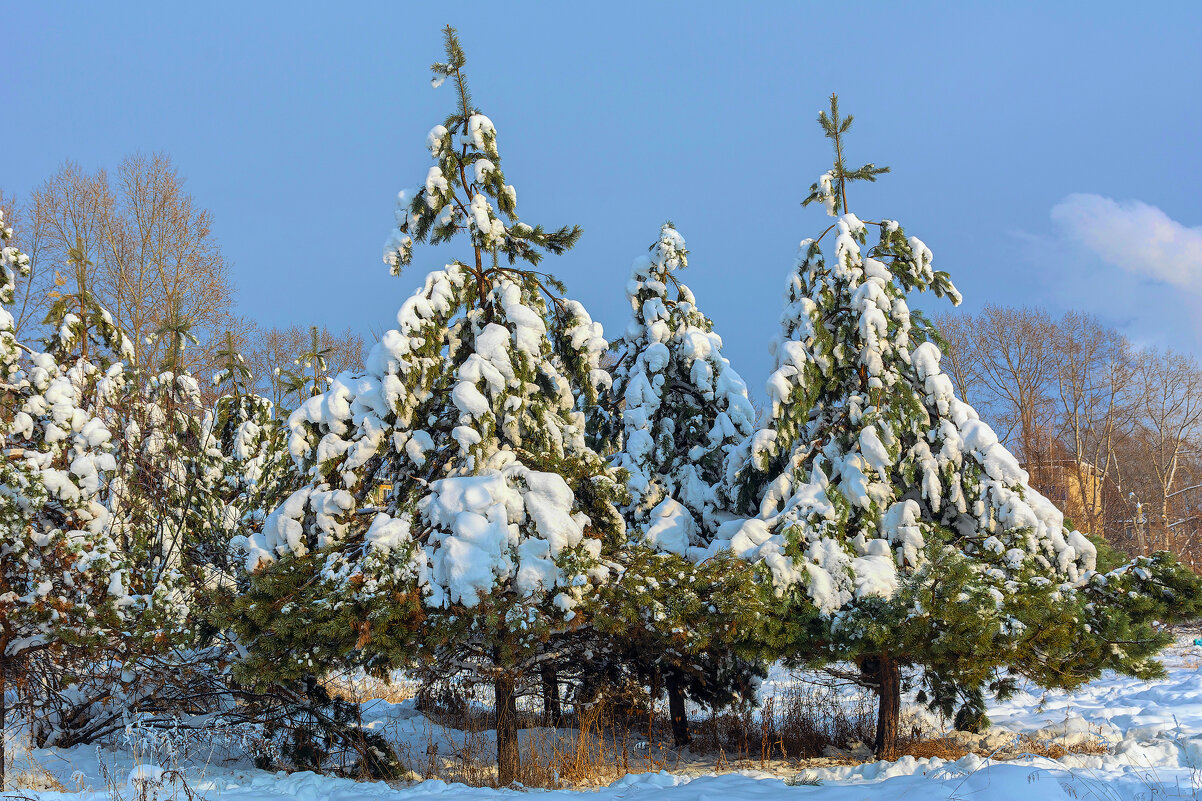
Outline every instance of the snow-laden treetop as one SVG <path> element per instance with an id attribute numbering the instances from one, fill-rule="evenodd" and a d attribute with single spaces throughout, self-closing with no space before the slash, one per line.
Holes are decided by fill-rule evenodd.
<path id="1" fill-rule="evenodd" d="M 537 266 L 545 251 L 558 255 L 573 246 L 582 232 L 578 226 L 565 226 L 553 231 L 524 223 L 518 218 L 516 189 L 504 180 L 494 122 L 473 106 L 463 69 L 466 60 L 453 29 L 445 30 L 447 61 L 432 64 L 436 89 L 449 77 L 456 91 L 457 109 L 428 133 L 427 146 L 435 164 L 429 168 L 423 185 L 412 191 L 399 193 L 397 205 L 397 227 L 385 245 L 384 260 L 396 276 L 411 261 L 413 242 L 445 243 L 461 232 L 468 233 L 478 252 L 476 267 L 481 269 L 480 252 L 505 255 L 511 265 L 520 259 Z"/>
<path id="2" fill-rule="evenodd" d="M 830 613 L 859 598 L 893 595 L 901 575 L 914 572 L 929 558 L 930 548 L 949 546 L 970 557 L 1001 596 L 1020 591 L 1022 581 L 1081 583 L 1094 567 L 1095 549 L 1083 535 L 1065 528 L 1062 513 L 1029 485 L 1029 476 L 970 406 L 955 397 L 951 380 L 941 371 L 937 332 L 905 301 L 909 292 L 926 289 L 959 303 L 960 297 L 946 273 L 932 269 L 932 251 L 894 221 L 864 222 L 846 209 L 847 182 L 873 179 L 884 170 L 869 165 L 856 171 L 844 170 L 841 136 L 850 123 L 832 103 L 832 116 L 821 115 L 825 130 L 836 143 L 836 165 L 814 185 L 808 202 L 822 202 L 837 219 L 818 239 L 805 239 L 787 285 L 781 333 L 773 345 L 774 369 L 768 380 L 769 423 L 732 453 L 727 472 L 756 518 L 724 529 L 736 552 L 766 561 L 779 587 L 803 587 L 819 610 Z M 835 238 L 829 260 L 820 243 L 829 234 Z M 878 231 L 876 242 L 867 246 L 869 227 Z"/>
<path id="3" fill-rule="evenodd" d="M 614 389 L 622 417 L 620 448 L 614 463 L 627 471 L 631 502 L 626 512 L 633 525 L 631 535 L 656 549 L 702 558 L 720 524 L 728 518 L 723 468 L 727 453 L 754 430 L 754 414 L 744 382 L 722 354 L 722 342 L 709 319 L 698 310 L 694 296 L 678 276 L 688 263 L 685 240 L 672 224 L 665 224 L 647 256 L 636 259 L 625 291 L 633 313 L 622 338 L 615 344 Z"/>

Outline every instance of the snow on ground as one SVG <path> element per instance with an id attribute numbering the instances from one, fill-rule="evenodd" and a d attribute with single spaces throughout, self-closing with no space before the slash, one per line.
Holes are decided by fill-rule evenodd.
<path id="1" fill-rule="evenodd" d="M 1202 630 L 1181 630 L 1175 644 L 1161 656 L 1170 676 L 1163 681 L 1143 682 L 1108 674 L 1077 692 L 1047 691 L 1030 684 L 1008 701 L 992 704 L 989 714 L 995 725 L 1016 731 L 1034 731 L 1047 728 L 1062 728 L 1067 720 L 1070 729 L 1082 720 L 1093 726 L 1106 740 L 1119 740 L 1125 737 L 1150 737 L 1165 732 L 1187 736 L 1202 735 L 1202 647 L 1191 644 L 1194 638 L 1202 637 Z"/>
<path id="2" fill-rule="evenodd" d="M 1075 693 L 1045 692 L 1033 686 L 989 710 L 1000 737 L 1007 731 L 1071 744 L 1085 738 L 1106 743 L 1109 754 L 1069 755 L 1059 760 L 1032 756 L 1003 762 L 973 755 L 954 761 L 905 757 L 895 762 L 810 767 L 774 763 L 773 771 L 745 770 L 719 774 L 695 761 L 673 773 L 635 773 L 594 791 L 532 791 L 478 789 L 436 781 L 416 783 L 362 783 L 308 773 L 276 774 L 247 768 L 244 761 L 224 762 L 214 757 L 194 756 L 186 771 L 189 790 L 213 801 L 405 801 L 412 799 L 515 799 L 534 794 L 549 801 L 640 799 L 672 801 L 742 801 L 746 799 L 819 799 L 823 801 L 861 801 L 865 799 L 941 799 L 960 801 L 1095 799 L 1105 800 L 1202 799 L 1202 648 L 1190 644 L 1200 632 L 1186 631 L 1165 657 L 1170 676 L 1154 683 L 1108 675 Z M 154 767 L 125 750 L 83 748 L 17 751 L 15 773 L 34 761 L 72 792 L 22 791 L 32 801 L 111 801 L 138 798 L 130 779 L 150 781 L 148 798 L 156 795 Z M 425 757 L 432 742 L 443 755 L 464 747 L 465 735 L 434 726 L 408 703 L 373 701 L 364 706 L 365 718 L 401 745 L 402 757 L 411 763 Z M 780 692 L 799 678 L 776 669 L 764 686 L 765 693 Z M 156 793 L 159 800 L 187 801 L 187 795 L 169 785 Z M 472 745 L 486 753 L 493 747 L 490 735 L 481 733 Z M 523 732 L 528 748 L 547 734 L 546 729 Z"/>

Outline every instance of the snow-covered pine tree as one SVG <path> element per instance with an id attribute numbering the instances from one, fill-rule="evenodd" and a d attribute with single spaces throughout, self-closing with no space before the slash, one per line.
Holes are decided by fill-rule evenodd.
<path id="1" fill-rule="evenodd" d="M 38 656 L 38 669 L 56 673 L 59 679 L 35 684 L 24 700 L 40 709 L 34 740 L 67 743 L 103 727 L 103 720 L 119 719 L 130 705 L 141 701 L 145 688 L 157 682 L 134 665 L 149 654 L 158 654 L 185 637 L 186 607 L 178 563 L 158 545 L 154 530 L 170 517 L 170 496 L 130 478 L 136 470 L 129 438 L 132 420 L 148 416 L 141 401 L 142 375 L 128 366 L 133 360 L 133 343 L 90 292 L 91 265 L 79 243 L 70 253 L 69 263 L 75 272 L 74 291 L 65 295 L 56 291 L 46 321 L 49 331 L 43 343 L 46 353 L 31 360 L 48 359 L 72 388 L 75 406 L 105 431 L 103 459 L 108 468 L 96 481 L 90 500 L 106 510 L 104 534 L 121 566 L 121 582 L 138 613 L 126 616 L 120 628 L 107 627 L 92 642 L 99 647 L 80 654 L 71 648 L 61 654 L 43 653 Z M 170 474 L 177 459 L 162 460 L 149 473 L 157 477 Z M 180 446 L 173 433 L 159 434 L 150 441 Z M 86 678 L 80 677 L 76 659 L 87 660 Z M 119 678 L 125 674 L 139 677 L 133 685 Z M 54 690 L 59 685 L 72 688 L 67 693 Z M 161 415 L 148 414 L 158 422 Z"/>
<path id="2" fill-rule="evenodd" d="M 626 290 L 633 314 L 623 337 L 614 343 L 613 392 L 622 415 L 621 447 L 614 462 L 627 472 L 631 502 L 623 507 L 633 540 L 681 556 L 703 558 L 720 525 L 730 519 L 724 472 L 727 453 L 753 433 L 755 416 L 744 382 L 722 354 L 722 342 L 709 319 L 698 310 L 694 296 L 677 275 L 688 265 L 685 240 L 672 224 L 668 222 L 646 256 L 636 260 Z"/>
<path id="3" fill-rule="evenodd" d="M 189 619 L 201 599 L 195 595 L 194 573 L 198 568 L 195 551 L 194 513 L 200 487 L 192 478 L 190 466 L 200 457 L 201 414 L 203 407 L 199 384 L 188 372 L 176 373 L 167 369 L 155 374 L 129 368 L 100 412 L 113 431 L 117 469 L 105 489 L 105 502 L 113 514 L 111 533 L 116 544 L 134 566 L 130 574 L 131 584 L 141 592 L 158 598 L 156 620 L 145 619 L 149 651 L 189 638 Z M 164 355 L 165 363 L 182 364 L 185 333 L 180 330 L 167 334 L 173 341 Z"/>
<path id="4" fill-rule="evenodd" d="M 74 293 L 56 295 L 47 318 L 50 333 L 45 340 L 46 349 L 65 370 L 75 385 L 83 407 L 115 434 L 110 444 L 115 467 L 97 496 L 111 513 L 110 534 L 130 564 L 126 578 L 133 591 L 146 590 L 174 581 L 164 573 L 163 564 L 171 559 L 178 563 L 178 548 L 163 544 L 162 536 L 147 533 L 176 518 L 170 512 L 182 505 L 175 496 L 183 492 L 186 483 L 182 480 L 187 422 L 168 419 L 179 415 L 163 407 L 158 396 L 163 383 L 160 377 L 148 377 L 130 368 L 134 358 L 134 344 L 91 293 L 89 269 L 92 265 L 80 243 L 70 253 L 69 262 L 75 272 Z M 173 314 L 163 331 L 174 331 L 173 344 L 167 358 L 178 360 L 188 328 Z M 147 456 L 157 457 L 154 465 L 141 464 Z M 180 537 L 183 526 L 177 523 L 175 539 Z M 169 594 L 173 591 L 165 585 L 157 592 Z M 165 382 L 169 386 L 175 383 L 173 376 Z M 189 397 L 200 395 L 184 392 Z"/>
<path id="5" fill-rule="evenodd" d="M 494 124 L 471 104 L 463 71 L 465 59 L 453 28 L 446 28 L 446 61 L 434 65 L 435 84 L 452 79 L 458 107 L 427 139 L 435 164 L 410 202 L 402 194 L 396 231 L 384 257 L 395 274 L 411 260 L 413 242 L 468 239 L 473 256 L 430 273 L 368 356 L 365 373 L 338 375 L 326 391 L 304 402 L 290 418 L 290 449 L 310 481 L 272 513 L 261 532 L 245 540 L 249 590 L 241 633 L 250 650 L 275 656 L 282 640 L 297 649 L 274 671 L 312 672 L 334 660 L 352 660 L 378 670 L 412 662 L 415 645 L 424 664 L 440 672 L 490 679 L 495 692 L 499 778 L 504 785 L 518 778 L 516 696 L 521 682 L 539 675 L 538 664 L 567 632 L 582 625 L 595 586 L 609 576 L 602 557 L 620 542 L 623 522 L 612 503 L 621 491 L 604 459 L 587 446 L 580 401 L 596 402 L 600 356 L 608 346 L 580 303 L 561 298 L 562 286 L 535 268 L 545 252 L 562 253 L 580 236 L 578 227 L 549 232 L 518 220 L 515 189 L 504 182 Z M 320 604 L 304 605 L 317 589 Z"/>
<path id="6" fill-rule="evenodd" d="M 220 366 L 212 381 L 219 394 L 201 421 L 197 453 L 191 455 L 189 484 L 195 488 L 196 498 L 190 509 L 190 528 L 197 566 L 209 573 L 203 584 L 208 587 L 232 587 L 237 570 L 229 544 L 236 536 L 248 536 L 261 529 L 267 513 L 278 507 L 282 500 L 300 487 L 301 479 L 289 454 L 283 422 L 277 417 L 272 401 L 254 392 L 254 377 L 238 349 L 233 336 L 228 330 L 215 356 Z"/>
<path id="7" fill-rule="evenodd" d="M 1029 485 L 1027 474 L 972 408 L 955 397 L 950 379 L 941 371 L 937 332 L 905 302 L 908 292 L 926 290 L 960 301 L 946 273 L 931 269 L 931 250 L 892 221 L 864 223 L 847 209 L 847 185 L 885 172 L 870 164 L 852 171 L 844 162 L 844 138 L 853 118 L 841 118 L 834 96 L 819 121 L 835 148 L 835 165 L 815 183 L 805 203 L 822 202 L 835 220 L 818 239 L 802 241 L 797 266 L 789 280 L 781 335 L 774 346 L 775 368 L 768 382 L 771 422 L 732 454 L 729 471 L 742 483 L 742 498 L 759 516 L 728 528 L 734 552 L 761 560 L 771 571 L 784 609 L 781 642 L 787 655 L 805 662 L 853 661 L 857 677 L 880 694 L 877 755 L 890 755 L 896 742 L 902 668 L 922 668 L 931 683 L 979 691 L 997 667 L 1008 666 L 1056 683 L 1048 662 L 1075 653 L 1072 637 L 1106 637 L 1088 630 L 1084 597 L 1077 590 L 1092 580 L 1096 550 L 1083 535 L 1065 528 L 1062 513 Z M 1135 671 L 1139 660 L 1116 658 L 1108 666 Z M 829 234 L 835 239 L 829 261 L 820 243 Z M 869 227 L 878 231 L 875 243 L 867 245 Z"/>
<path id="8" fill-rule="evenodd" d="M 764 669 L 739 646 L 754 632 L 761 613 L 750 568 L 711 548 L 720 525 L 731 517 L 723 467 L 729 451 L 753 433 L 754 412 L 744 383 L 722 354 L 722 341 L 678 274 L 688 265 L 686 241 L 671 223 L 667 223 L 647 255 L 636 260 L 626 290 L 633 314 L 623 337 L 614 343 L 612 402 L 620 427 L 614 463 L 626 472 L 630 501 L 622 506 L 629 542 L 616 559 L 622 566 L 621 576 L 604 590 L 609 614 L 601 628 L 609 641 L 596 648 L 657 693 L 666 691 L 677 746 L 689 743 L 685 698 L 719 707 L 750 691 L 752 679 Z"/>
<path id="9" fill-rule="evenodd" d="M 333 352 L 331 347 L 323 347 L 317 326 L 310 326 L 308 347 L 294 360 L 292 367 L 281 371 L 282 384 L 285 395 L 292 396 L 302 402 L 323 392 L 328 387 L 330 379 L 327 357 Z"/>
<path id="10" fill-rule="evenodd" d="M 0 699 L 5 696 L 5 680 L 19 663 L 36 652 L 78 650 L 100 645 L 113 632 L 123 629 L 125 613 L 138 601 L 128 596 L 127 565 L 109 537 L 110 512 L 97 500 L 106 476 L 115 469 L 110 433 L 101 420 L 86 412 L 79 384 L 49 353 L 32 351 L 17 341 L 7 304 L 12 304 L 16 274 L 29 271 L 29 258 L 7 244 L 13 236 L 0 211 L 0 380 L 4 389 L 0 420 L 3 433 L 0 463 L 0 528 L 5 532 L 0 547 Z M 4 777 L 3 745 L 0 741 L 0 787 Z M 0 700 L 0 729 L 4 720 L 5 704 Z"/>

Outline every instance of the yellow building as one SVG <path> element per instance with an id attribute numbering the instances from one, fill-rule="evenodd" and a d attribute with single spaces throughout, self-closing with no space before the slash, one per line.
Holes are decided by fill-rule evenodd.
<path id="1" fill-rule="evenodd" d="M 1103 481 L 1101 473 L 1090 463 L 1071 460 L 1059 460 L 1049 464 L 1026 468 L 1030 474 L 1032 485 L 1057 505 L 1079 530 L 1086 531 L 1094 521 L 1100 528 L 1103 520 Z M 1092 534 L 1101 534 L 1101 531 L 1087 531 Z"/>

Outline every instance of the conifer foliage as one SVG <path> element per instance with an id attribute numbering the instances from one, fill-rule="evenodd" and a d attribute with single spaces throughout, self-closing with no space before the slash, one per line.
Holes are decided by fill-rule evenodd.
<path id="1" fill-rule="evenodd" d="M 666 691 L 676 745 L 690 742 L 685 698 L 717 708 L 748 695 L 763 667 L 744 648 L 767 610 L 759 604 L 751 568 L 712 547 L 721 524 L 731 518 L 723 466 L 729 452 L 752 432 L 754 415 L 744 383 L 722 354 L 722 341 L 678 274 L 689 264 L 685 240 L 671 223 L 667 223 L 647 255 L 636 260 L 626 290 L 633 314 L 623 337 L 613 345 L 611 408 L 616 409 L 617 449 L 613 462 L 625 472 L 630 499 L 621 508 L 627 524 L 627 543 L 616 557 L 621 575 L 603 591 L 607 613 L 599 627 L 607 638 L 594 649 L 596 663 L 609 666 L 611 682 L 621 682 L 620 673 L 650 688 L 653 698 Z"/>
<path id="2" fill-rule="evenodd" d="M 836 164 L 815 183 L 805 203 L 822 202 L 835 220 L 819 238 L 802 241 L 796 269 L 789 278 L 781 334 L 774 347 L 775 368 L 768 382 L 771 421 L 733 453 L 729 471 L 741 482 L 741 501 L 758 514 L 732 536 L 733 550 L 766 563 L 786 604 L 784 641 L 795 659 L 821 664 L 836 658 L 855 662 L 861 680 L 881 694 L 876 753 L 890 755 L 896 738 L 902 668 L 918 666 L 945 701 L 950 685 L 972 698 L 1002 665 L 1057 683 L 1049 654 L 1068 655 L 1075 637 L 1106 639 L 1084 623 L 1082 588 L 1095 576 L 1095 548 L 1083 535 L 1066 527 L 1061 512 L 1029 485 L 1027 474 L 972 408 L 955 397 L 951 380 L 941 371 L 937 332 L 905 302 L 908 293 L 925 289 L 960 302 L 947 274 L 933 269 L 931 250 L 894 221 L 863 222 L 846 207 L 849 182 L 874 179 L 886 170 L 870 165 L 851 171 L 844 164 L 845 137 L 853 118 L 841 118 L 835 97 L 818 120 L 835 148 Z M 1109 664 L 1135 670 L 1137 659 Z M 829 234 L 834 240 L 827 252 L 821 243 Z"/>
<path id="3" fill-rule="evenodd" d="M 236 571 L 229 542 L 237 537 L 250 535 L 262 528 L 268 510 L 275 508 L 282 499 L 297 489 L 300 481 L 288 452 L 284 426 L 270 400 L 254 392 L 254 377 L 236 346 L 229 331 L 216 354 L 220 367 L 212 381 L 222 392 L 200 420 L 198 449 L 189 466 L 190 483 L 196 488 L 192 528 L 196 561 L 209 571 L 206 581 L 224 585 L 233 581 Z"/>
<path id="4" fill-rule="evenodd" d="M 581 304 L 561 297 L 562 287 L 552 276 L 531 269 L 543 256 L 570 248 L 580 233 L 578 227 L 548 231 L 519 221 L 514 188 L 503 181 L 495 124 L 472 106 L 463 69 L 465 58 L 452 28 L 446 32 L 447 61 L 434 65 L 435 83 L 451 78 L 459 107 L 427 139 L 435 164 L 410 203 L 403 198 L 386 260 L 395 272 L 410 261 L 413 241 L 446 242 L 464 234 L 473 256 L 431 272 L 369 355 L 364 374 L 336 376 L 327 391 L 304 402 L 290 418 L 290 451 L 310 480 L 270 515 L 262 531 L 242 540 L 251 587 L 246 606 L 251 644 L 274 650 L 280 628 L 308 627 L 318 638 L 297 633 L 290 669 L 297 675 L 338 657 L 379 669 L 412 662 L 415 646 L 421 659 L 447 676 L 464 672 L 493 681 L 497 699 L 498 764 L 503 785 L 518 776 L 515 695 L 540 655 L 554 649 L 560 637 L 581 624 L 594 588 L 609 575 L 602 556 L 620 541 L 623 521 L 612 504 L 621 491 L 606 463 L 587 443 L 582 405 L 594 403 L 607 378 L 598 363 L 608 344 Z M 289 604 L 295 620 L 278 621 L 280 592 L 293 597 L 298 585 L 327 594 L 317 609 Z"/>
<path id="5" fill-rule="evenodd" d="M 476 271 L 484 270 L 483 254 L 504 254 L 511 265 L 521 260 L 537 266 L 545 252 L 560 254 L 573 247 L 582 232 L 578 225 L 550 231 L 518 220 L 516 189 L 505 182 L 493 122 L 474 107 L 463 69 L 467 60 L 453 28 L 448 25 L 443 34 L 447 61 L 432 64 L 433 82 L 435 89 L 451 78 L 458 109 L 430 131 L 426 143 L 437 163 L 429 168 L 424 185 L 411 193 L 402 193 L 398 199 L 397 214 L 398 227 L 386 245 L 385 260 L 396 275 L 411 261 L 413 242 L 445 243 L 466 231 L 476 252 Z"/>
<path id="6" fill-rule="evenodd" d="M 87 649 L 123 627 L 125 615 L 139 602 L 128 593 L 127 567 L 108 533 L 110 513 L 99 500 L 102 484 L 115 468 L 110 430 L 84 408 L 79 372 L 62 367 L 51 354 L 31 351 L 17 341 L 8 305 L 12 303 L 16 274 L 29 272 L 29 258 L 8 244 L 13 235 L 0 213 L 0 380 L 5 404 L 0 411 L 2 458 L 0 462 L 0 528 L 5 534 L 0 546 L 0 729 L 4 719 L 4 681 L 19 661 L 41 650 Z M 0 784 L 3 779 L 3 746 L 0 742 Z"/>
<path id="7" fill-rule="evenodd" d="M 1154 657 L 1170 640 L 1161 623 L 1202 614 L 1202 580 L 1162 553 L 1098 571 L 1098 547 L 1064 520 L 943 372 L 939 334 L 908 302 L 915 291 L 961 301 L 925 243 L 891 220 L 864 221 L 849 209 L 849 185 L 875 182 L 888 167 L 849 167 L 845 141 L 852 125 L 834 98 L 818 119 L 835 155 L 802 204 L 821 204 L 834 221 L 803 243 L 788 281 L 764 415 L 758 424 L 743 380 L 723 355 L 723 341 L 683 280 L 690 256 L 681 232 L 667 222 L 626 283 L 630 322 L 611 349 L 600 327 L 541 263 L 575 246 L 580 226 L 545 228 L 519 218 L 516 190 L 503 173 L 497 126 L 473 104 L 457 32 L 446 28 L 445 59 L 432 65 L 435 89 L 449 81 L 455 109 L 428 134 L 424 184 L 400 194 L 383 261 L 399 277 L 421 243 L 459 248 L 456 258 L 423 276 L 359 371 L 332 375 L 318 331 L 280 383 L 299 403 L 287 419 L 254 389 L 254 378 L 228 332 L 208 396 L 187 369 L 192 323 L 176 304 L 154 336 L 167 341 L 158 371 L 132 369 L 134 345 L 92 295 L 83 243 L 70 252 L 75 289 L 53 296 L 41 350 L 18 341 L 9 307 L 29 261 L 0 220 L 0 730 L 6 714 L 5 681 L 36 659 L 45 675 L 22 686 L 21 708 L 50 707 L 30 693 L 57 694 L 61 704 L 36 731 L 83 721 L 90 733 L 111 732 L 133 711 L 259 714 L 296 764 L 320 769 L 333 749 L 359 743 L 364 771 L 389 777 L 401 768 L 383 735 L 358 730 L 354 705 L 334 699 L 321 682 L 330 669 L 413 670 L 428 684 L 490 684 L 494 696 L 499 785 L 522 780 L 516 699 L 541 690 L 553 725 L 565 684 L 578 710 L 615 688 L 632 688 L 655 703 L 666 695 L 677 746 L 690 743 L 686 700 L 715 709 L 750 698 L 770 659 L 822 669 L 878 693 L 877 755 L 894 754 L 905 685 L 965 728 L 985 726 L 985 692 L 1006 695 L 1023 676 L 1049 687 L 1073 688 L 1109 669 L 1151 679 L 1162 673 Z"/>
<path id="8" fill-rule="evenodd" d="M 650 255 L 636 261 L 626 290 L 633 314 L 624 336 L 615 344 L 614 395 L 621 408 L 621 447 L 615 463 L 627 471 L 631 500 L 625 511 L 635 539 L 658 549 L 682 555 L 706 550 L 722 522 L 729 518 L 724 466 L 728 453 L 754 431 L 754 414 L 744 382 L 722 354 L 722 342 L 709 319 L 698 310 L 694 296 L 678 275 L 688 265 L 685 240 L 671 223 L 664 225 Z"/>

